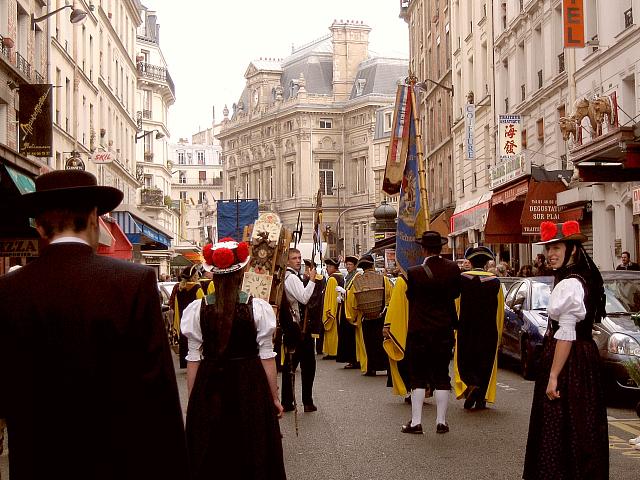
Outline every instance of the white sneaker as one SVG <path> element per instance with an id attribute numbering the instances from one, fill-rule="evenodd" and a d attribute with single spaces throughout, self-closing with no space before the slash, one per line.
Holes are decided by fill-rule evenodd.
<path id="1" fill-rule="evenodd" d="M 640 436 L 633 438 L 628 441 L 630 445 L 639 445 L 640 443 Z"/>

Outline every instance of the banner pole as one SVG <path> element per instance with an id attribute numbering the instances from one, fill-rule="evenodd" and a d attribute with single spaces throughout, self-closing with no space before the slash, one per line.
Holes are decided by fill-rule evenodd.
<path id="1" fill-rule="evenodd" d="M 425 219 L 425 224 L 426 230 L 430 230 L 430 220 L 428 200 L 427 183 L 425 163 L 422 145 L 422 136 L 420 128 L 420 121 L 416 107 L 415 92 L 415 86 L 417 79 L 414 75 L 410 75 L 409 78 L 412 112 L 415 128 L 416 148 L 418 167 L 418 174 L 421 204 Z M 422 232 L 416 232 L 416 237 L 421 236 Z"/>

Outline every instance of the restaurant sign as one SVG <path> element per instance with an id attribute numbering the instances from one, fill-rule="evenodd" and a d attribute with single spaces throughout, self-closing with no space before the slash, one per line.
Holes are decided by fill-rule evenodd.
<path id="1" fill-rule="evenodd" d="M 538 182 L 532 181 L 528 190 L 521 216 L 522 235 L 539 235 L 541 222 L 546 221 L 550 221 L 555 223 L 560 222 L 560 213 L 566 207 L 557 205 L 557 194 L 567 189 L 561 182 L 551 181 Z"/>
<path id="2" fill-rule="evenodd" d="M 37 257 L 39 254 L 39 246 L 38 239 L 4 239 L 0 241 L 0 257 Z"/>
<path id="3" fill-rule="evenodd" d="M 508 158 L 504 158 L 501 162 L 490 168 L 490 180 L 489 189 L 494 190 L 502 185 L 531 174 L 531 166 L 530 162 L 524 154 L 516 155 Z"/>

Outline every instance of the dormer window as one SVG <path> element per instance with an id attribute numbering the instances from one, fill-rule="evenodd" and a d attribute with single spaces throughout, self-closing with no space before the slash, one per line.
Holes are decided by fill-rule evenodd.
<path id="1" fill-rule="evenodd" d="M 289 96 L 289 98 L 293 98 L 296 97 L 299 89 L 299 83 L 297 79 L 292 79 L 290 82 L 289 87 L 290 91 Z"/>
<path id="2" fill-rule="evenodd" d="M 356 95 L 359 96 L 363 94 L 365 83 L 366 85 L 366 79 L 357 79 L 356 82 Z"/>

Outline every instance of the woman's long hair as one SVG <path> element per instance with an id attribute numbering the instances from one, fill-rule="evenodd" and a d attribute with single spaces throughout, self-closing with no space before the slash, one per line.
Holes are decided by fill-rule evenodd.
<path id="1" fill-rule="evenodd" d="M 212 280 L 214 284 L 215 292 L 215 304 L 214 311 L 219 318 L 232 320 L 235 313 L 235 309 L 244 274 L 244 269 L 242 269 L 226 274 L 214 274 Z"/>
<path id="2" fill-rule="evenodd" d="M 574 275 L 582 278 L 585 282 L 589 297 L 589 303 L 592 303 L 595 308 L 595 315 L 594 322 L 599 322 L 606 315 L 603 279 L 598 268 L 584 248 L 581 242 L 573 241 L 565 241 L 566 249 L 564 261 L 562 265 L 559 269 L 553 271 L 555 281 L 554 285 L 564 279 Z M 575 246 L 576 250 L 574 254 L 573 250 Z"/>

